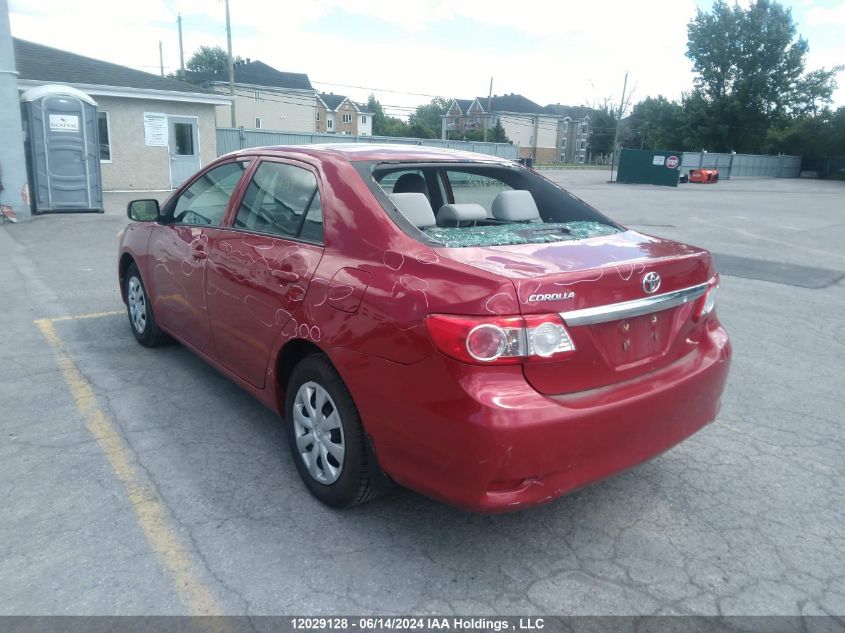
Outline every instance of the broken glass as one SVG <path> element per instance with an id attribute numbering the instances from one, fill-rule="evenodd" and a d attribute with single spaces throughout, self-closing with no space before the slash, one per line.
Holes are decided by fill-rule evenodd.
<path id="1" fill-rule="evenodd" d="M 449 248 L 481 246 L 481 247 L 492 246 L 547 243 L 576 240 L 592 237 L 606 236 L 618 233 L 618 228 L 598 222 L 586 221 L 572 221 L 563 223 L 542 223 L 533 224 L 517 223 L 487 226 L 453 227 L 430 227 L 423 231 L 429 238 Z"/>

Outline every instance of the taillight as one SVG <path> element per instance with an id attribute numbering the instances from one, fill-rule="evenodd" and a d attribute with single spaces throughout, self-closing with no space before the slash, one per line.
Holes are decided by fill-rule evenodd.
<path id="1" fill-rule="evenodd" d="M 475 364 L 512 364 L 524 362 L 531 359 L 558 358 L 561 354 L 574 351 L 575 347 L 559 315 L 516 317 L 494 317 L 490 318 L 467 316 L 443 315 L 428 315 L 426 322 L 432 341 L 441 352 L 460 361 Z"/>
<path id="2" fill-rule="evenodd" d="M 716 305 L 720 279 L 719 275 L 716 275 L 710 284 L 706 292 L 698 301 L 693 316 L 693 320 L 697 321 L 711 313 L 715 309 Z"/>

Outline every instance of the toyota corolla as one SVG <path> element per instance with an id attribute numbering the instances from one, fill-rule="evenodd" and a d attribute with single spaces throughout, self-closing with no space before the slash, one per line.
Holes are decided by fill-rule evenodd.
<path id="1" fill-rule="evenodd" d="M 174 338 L 282 416 L 293 460 L 306 486 L 320 501 L 345 508 L 370 499 L 394 482 L 467 510 L 494 512 L 539 504 L 648 460 L 691 435 L 716 418 L 732 351 L 715 309 L 719 281 L 711 255 L 702 249 L 628 230 L 532 170 L 492 156 L 421 147 L 339 144 L 322 146 L 259 148 L 228 154 L 204 168 L 163 203 L 142 199 L 129 204 L 130 223 L 119 240 L 119 281 L 132 332 L 140 344 L 152 347 Z"/>

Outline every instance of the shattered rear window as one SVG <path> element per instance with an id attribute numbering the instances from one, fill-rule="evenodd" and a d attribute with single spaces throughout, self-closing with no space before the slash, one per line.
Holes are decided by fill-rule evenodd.
<path id="1" fill-rule="evenodd" d="M 562 223 L 508 224 L 489 226 L 459 227 L 431 227 L 423 230 L 426 236 L 448 248 L 550 243 L 611 235 L 620 232 L 617 228 L 600 222 L 584 221 L 572 221 Z"/>

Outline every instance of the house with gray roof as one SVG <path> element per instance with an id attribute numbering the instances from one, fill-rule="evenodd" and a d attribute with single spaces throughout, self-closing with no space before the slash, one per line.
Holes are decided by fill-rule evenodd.
<path id="1" fill-rule="evenodd" d="M 336 95 L 332 93 L 318 93 L 317 98 L 318 102 L 316 118 L 316 132 L 346 134 L 358 136 L 372 136 L 372 120 L 373 114 L 366 105 L 355 102 L 345 95 Z"/>
<path id="2" fill-rule="evenodd" d="M 475 129 L 490 129 L 498 123 L 502 125 L 508 138 L 519 147 L 519 158 L 530 158 L 542 163 L 565 162 L 585 162 L 587 153 L 588 108 L 573 108 L 557 105 L 543 106 L 519 94 L 511 93 L 471 99 L 454 99 L 443 116 L 442 135 L 445 139 L 449 132 L 455 132 L 459 135 Z"/>
<path id="3" fill-rule="evenodd" d="M 176 187 L 203 165 L 216 158 L 215 108 L 228 104 L 228 98 L 197 85 L 162 77 L 105 61 L 95 59 L 29 41 L 12 38 L 20 93 L 42 86 L 55 84 L 69 86 L 84 93 L 96 103 L 97 109 L 101 176 L 104 190 L 168 190 Z"/>
<path id="4" fill-rule="evenodd" d="M 280 71 L 263 62 L 247 59 L 234 65 L 234 87 L 235 127 L 300 132 L 317 132 L 318 95 L 306 74 Z M 185 79 L 219 94 L 230 95 L 229 72 L 206 72 L 186 71 Z M 232 127 L 232 110 L 229 105 L 218 108 L 217 115 L 218 127 Z"/>

